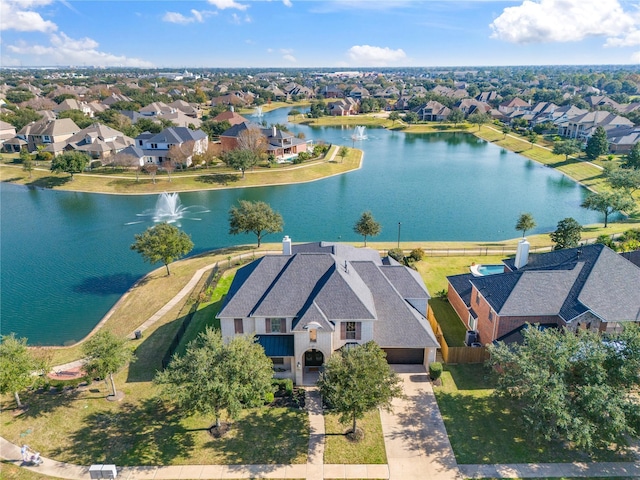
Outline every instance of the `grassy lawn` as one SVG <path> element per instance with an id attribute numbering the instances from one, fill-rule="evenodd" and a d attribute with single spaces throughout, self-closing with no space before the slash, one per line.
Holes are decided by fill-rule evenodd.
<path id="1" fill-rule="evenodd" d="M 463 256 L 450 256 L 426 257 L 421 261 L 415 264 L 432 296 L 441 291 L 446 290 L 447 286 L 446 276 L 461 274 L 470 272 L 469 268 L 473 263 L 478 264 L 500 264 L 506 256 L 498 255 L 491 255 L 487 256 L 477 255 L 467 255 Z"/>
<path id="2" fill-rule="evenodd" d="M 386 464 L 387 460 L 379 413 L 378 409 L 367 413 L 363 419 L 358 421 L 358 426 L 364 430 L 365 436 L 363 440 L 357 443 L 349 440 L 344 434 L 352 426 L 339 423 L 337 415 L 325 413 L 325 444 L 324 463 L 329 464 Z"/>
<path id="3" fill-rule="evenodd" d="M 626 461 L 630 460 L 610 451 L 599 451 L 590 458 L 587 454 L 569 448 L 563 444 L 555 442 L 539 442 L 527 434 L 527 429 L 520 420 L 517 412 L 512 411 L 506 401 L 492 396 L 492 382 L 487 376 L 487 370 L 481 365 L 447 365 L 442 376 L 442 386 L 435 388 L 435 393 L 457 461 L 462 464 L 520 463 L 549 462 L 600 461 Z"/>
<path id="4" fill-rule="evenodd" d="M 117 376 L 116 385 L 127 394 L 121 403 L 105 401 L 107 390 L 103 381 L 94 383 L 84 390 L 75 389 L 62 393 L 25 394 L 24 399 L 30 407 L 26 412 L 14 417 L 13 402 L 8 398 L 3 399 L 1 418 L 4 437 L 17 444 L 26 442 L 44 456 L 75 464 L 112 463 L 124 466 L 139 465 L 216 464 L 254 464 L 305 463 L 308 444 L 308 416 L 304 410 L 267 407 L 245 411 L 223 439 L 213 439 L 205 429 L 213 423 L 211 418 L 182 416 L 178 410 L 158 400 L 156 387 L 150 383 L 125 384 L 126 371 Z"/>
<path id="5" fill-rule="evenodd" d="M 360 125 L 372 128 L 375 127 L 389 127 L 393 126 L 393 121 L 378 116 L 366 115 L 354 115 L 352 116 L 342 116 L 338 117 L 328 116 L 316 118 L 310 118 L 298 117 L 295 120 L 291 118 L 291 123 L 298 123 L 311 126 L 356 126 Z"/>
<path id="6" fill-rule="evenodd" d="M 75 174 L 73 179 L 66 173 L 55 174 L 44 168 L 37 168 L 32 171 L 32 178 L 18 166 L 3 164 L 0 170 L 0 181 L 17 183 L 40 188 L 55 188 L 63 190 L 120 194 L 155 194 L 167 191 L 173 192 L 248 187 L 309 182 L 361 168 L 362 151 L 350 148 L 350 154 L 345 157 L 343 161 L 333 161 L 319 160 L 297 165 L 281 165 L 271 168 L 259 167 L 247 172 L 244 178 L 238 172 L 223 166 L 219 166 L 195 171 L 177 172 L 171 175 L 171 182 L 168 176 L 163 174 L 157 175 L 155 185 L 147 175 L 140 176 L 140 182 L 136 181 L 135 174 L 131 172 L 93 174 L 89 173 Z"/>
<path id="7" fill-rule="evenodd" d="M 465 335 L 467 330 L 450 303 L 443 299 L 437 298 L 432 298 L 429 303 L 440 326 L 448 346 L 451 347 L 459 347 L 464 346 Z"/>

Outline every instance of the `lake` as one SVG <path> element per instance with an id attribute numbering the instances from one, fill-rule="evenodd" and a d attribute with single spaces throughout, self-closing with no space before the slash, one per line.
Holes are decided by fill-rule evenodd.
<path id="1" fill-rule="evenodd" d="M 532 233 L 554 230 L 558 221 L 570 215 L 584 225 L 602 221 L 596 213 L 579 208 L 586 190 L 556 171 L 465 133 L 407 134 L 379 129 L 366 129 L 368 139 L 354 143 L 365 152 L 362 170 L 306 184 L 187 193 L 179 194 L 183 205 L 202 211 L 182 221 L 180 227 L 193 238 L 196 253 L 224 246 L 256 242 L 253 235 L 228 235 L 228 209 L 240 199 L 265 201 L 282 214 L 285 224 L 284 233 L 265 237 L 265 242 L 279 242 L 285 233 L 295 241 L 359 241 L 352 228 L 362 212 L 369 209 L 382 226 L 382 233 L 373 240 L 396 241 L 401 221 L 401 241 L 466 240 L 491 241 L 520 236 L 514 227 L 520 213 L 531 212 L 538 225 Z M 153 224 L 150 216 L 140 216 L 153 211 L 158 196 L 119 196 L 32 189 L 9 184 L 0 184 L 1 333 L 27 337 L 30 344 L 57 345 L 72 343 L 84 337 L 129 287 L 146 272 L 161 265 L 150 266 L 129 248 L 136 235 Z M 328 127 L 320 128 L 292 125 L 290 129 L 311 139 L 352 146 L 353 128 Z M 267 123 L 286 123 L 286 108 L 263 115 Z"/>

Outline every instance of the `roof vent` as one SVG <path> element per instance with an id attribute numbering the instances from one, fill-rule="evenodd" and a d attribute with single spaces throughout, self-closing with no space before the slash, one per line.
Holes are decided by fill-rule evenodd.
<path id="1" fill-rule="evenodd" d="M 517 249 L 515 260 L 515 266 L 517 270 L 525 266 L 528 262 L 529 249 L 530 245 L 528 241 L 524 238 L 519 241 Z"/>

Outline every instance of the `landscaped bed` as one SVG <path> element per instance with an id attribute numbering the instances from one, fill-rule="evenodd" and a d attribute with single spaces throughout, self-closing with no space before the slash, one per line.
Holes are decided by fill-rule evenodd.
<path id="1" fill-rule="evenodd" d="M 442 385 L 434 390 L 458 464 L 531 463 L 590 461 L 632 461 L 632 457 L 627 457 L 609 450 L 598 451 L 591 455 L 572 449 L 567 445 L 557 442 L 538 442 L 527 434 L 527 429 L 521 422 L 517 413 L 511 410 L 508 403 L 504 400 L 493 396 L 492 382 L 484 365 L 447 365 L 442 375 Z"/>

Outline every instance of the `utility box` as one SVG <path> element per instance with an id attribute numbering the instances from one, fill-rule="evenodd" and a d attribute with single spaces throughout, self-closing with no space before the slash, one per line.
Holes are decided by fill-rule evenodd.
<path id="1" fill-rule="evenodd" d="M 92 479 L 101 479 L 102 475 L 101 471 L 103 466 L 103 464 L 94 464 L 89 467 L 89 472 L 91 480 Z"/>
<path id="2" fill-rule="evenodd" d="M 101 473 L 101 478 L 111 479 L 115 479 L 117 476 L 117 472 L 116 465 L 110 464 L 106 464 L 102 466 Z"/>
<path id="3" fill-rule="evenodd" d="M 135 339 L 138 340 L 142 338 L 142 331 L 140 330 L 136 330 L 134 333 Z"/>

